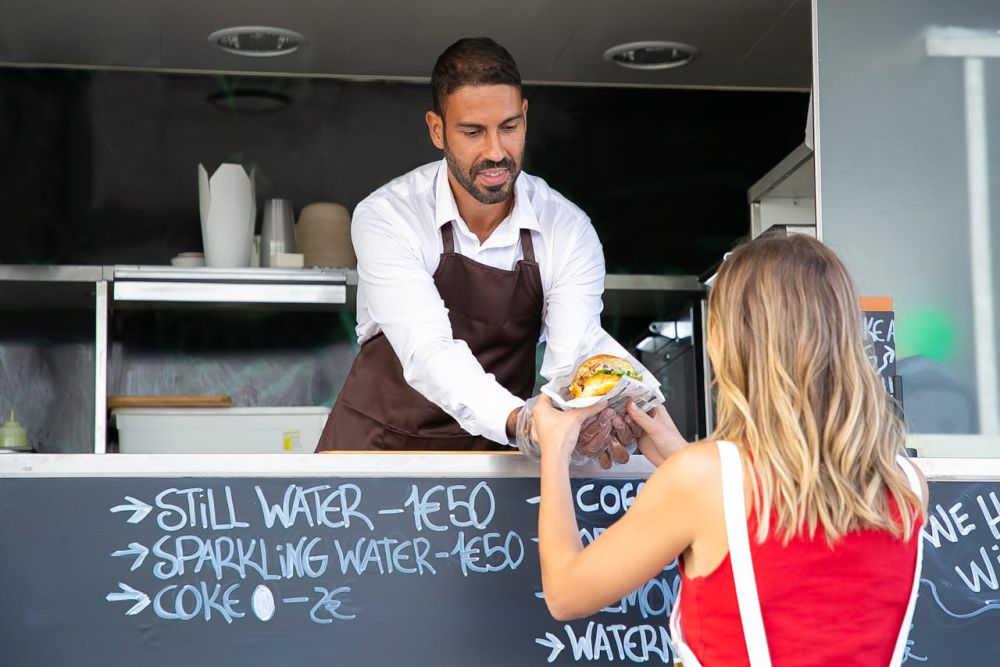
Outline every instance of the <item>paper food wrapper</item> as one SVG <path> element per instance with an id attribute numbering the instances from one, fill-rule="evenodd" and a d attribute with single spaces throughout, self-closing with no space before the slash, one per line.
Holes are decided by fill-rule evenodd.
<path id="1" fill-rule="evenodd" d="M 248 267 L 251 262 L 251 251 L 256 217 L 255 174 L 254 169 L 247 173 L 242 165 L 224 163 L 210 176 L 202 164 L 198 164 L 199 206 L 205 261 L 207 267 Z"/>
<path id="2" fill-rule="evenodd" d="M 665 402 L 658 381 L 643 365 L 612 337 L 601 329 L 595 329 L 585 339 L 577 349 L 576 360 L 568 372 L 555 378 L 541 388 L 541 392 L 549 396 L 554 404 L 564 410 L 587 407 L 603 401 L 608 401 L 610 407 L 618 414 L 625 414 L 628 399 L 632 400 L 642 411 L 647 411 L 654 406 Z M 610 392 L 602 396 L 572 398 L 569 388 L 579 366 L 587 359 L 598 354 L 613 355 L 628 360 L 642 376 L 642 381 L 624 375 Z"/>

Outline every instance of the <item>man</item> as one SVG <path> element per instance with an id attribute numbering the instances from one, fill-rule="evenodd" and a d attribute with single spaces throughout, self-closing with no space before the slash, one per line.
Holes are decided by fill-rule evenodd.
<path id="1" fill-rule="evenodd" d="M 442 161 L 421 167 L 379 188 L 355 208 L 351 233 L 358 260 L 358 334 L 361 347 L 316 450 L 506 450 L 514 435 L 519 413 L 535 387 L 535 350 L 541 336 L 548 343 L 541 373 L 548 377 L 568 371 L 582 334 L 598 326 L 605 273 L 602 247 L 587 216 L 540 179 L 521 173 L 528 109 L 516 63 L 503 47 L 488 38 L 460 39 L 439 57 L 432 74 L 433 109 L 425 114 L 431 141 L 445 154 Z M 600 453 L 603 465 L 629 459 L 622 443 L 635 440 L 627 426 L 608 409 L 585 426 L 577 446 L 584 452 Z"/>

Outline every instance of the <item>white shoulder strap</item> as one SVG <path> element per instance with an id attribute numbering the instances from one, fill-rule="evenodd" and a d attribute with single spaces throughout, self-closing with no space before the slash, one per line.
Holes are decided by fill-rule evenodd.
<path id="1" fill-rule="evenodd" d="M 923 538 L 919 531 L 915 537 L 917 541 L 917 552 L 912 587 L 906 611 L 904 615 L 890 663 L 890 667 L 901 665 L 906 646 L 918 591 L 922 568 L 923 552 Z M 918 499 L 922 503 L 922 485 L 912 462 L 899 454 L 897 461 L 907 477 L 911 487 Z"/>
<path id="2" fill-rule="evenodd" d="M 771 662 L 762 617 L 754 573 L 747 527 L 743 468 L 739 451 L 733 443 L 725 441 L 717 441 L 721 464 L 725 523 L 739 610 L 751 667 L 771 667 Z"/>

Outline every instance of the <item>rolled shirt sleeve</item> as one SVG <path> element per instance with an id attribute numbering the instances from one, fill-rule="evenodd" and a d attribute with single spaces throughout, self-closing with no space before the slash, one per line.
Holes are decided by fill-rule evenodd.
<path id="1" fill-rule="evenodd" d="M 582 223 L 575 225 L 566 235 L 571 238 L 558 240 L 552 247 L 561 251 L 552 255 L 551 284 L 545 295 L 545 311 L 543 334 L 546 346 L 541 373 L 548 381 L 571 370 L 581 341 L 590 332 L 600 329 L 600 315 L 603 308 L 603 295 L 605 280 L 605 266 L 603 250 L 596 232 L 585 215 Z"/>

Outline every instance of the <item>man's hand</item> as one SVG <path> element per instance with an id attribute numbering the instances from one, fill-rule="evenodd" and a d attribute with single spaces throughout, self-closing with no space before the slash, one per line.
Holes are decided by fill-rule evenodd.
<path id="1" fill-rule="evenodd" d="M 516 428 L 518 416 L 520 412 L 523 408 L 518 407 L 510 412 L 506 421 L 506 431 L 508 438 L 514 440 L 516 433 Z"/>
<path id="2" fill-rule="evenodd" d="M 612 422 L 615 412 L 608 407 L 587 419 L 582 424 L 575 448 L 576 451 L 590 458 L 594 458 L 607 449 L 612 430 Z"/>
<path id="3" fill-rule="evenodd" d="M 628 445 L 636 440 L 627 424 L 608 407 L 590 418 L 583 424 L 577 444 L 576 451 L 590 458 L 595 458 L 602 467 L 606 469 L 610 468 L 613 462 L 626 463 L 629 459 Z"/>
<path id="4" fill-rule="evenodd" d="M 613 463 L 623 464 L 628 462 L 630 455 L 629 449 L 636 441 L 637 433 L 641 434 L 643 430 L 626 415 L 617 415 L 612 412 L 611 421 L 611 429 L 605 449 L 597 457 L 598 463 L 605 469 L 609 469 Z"/>

